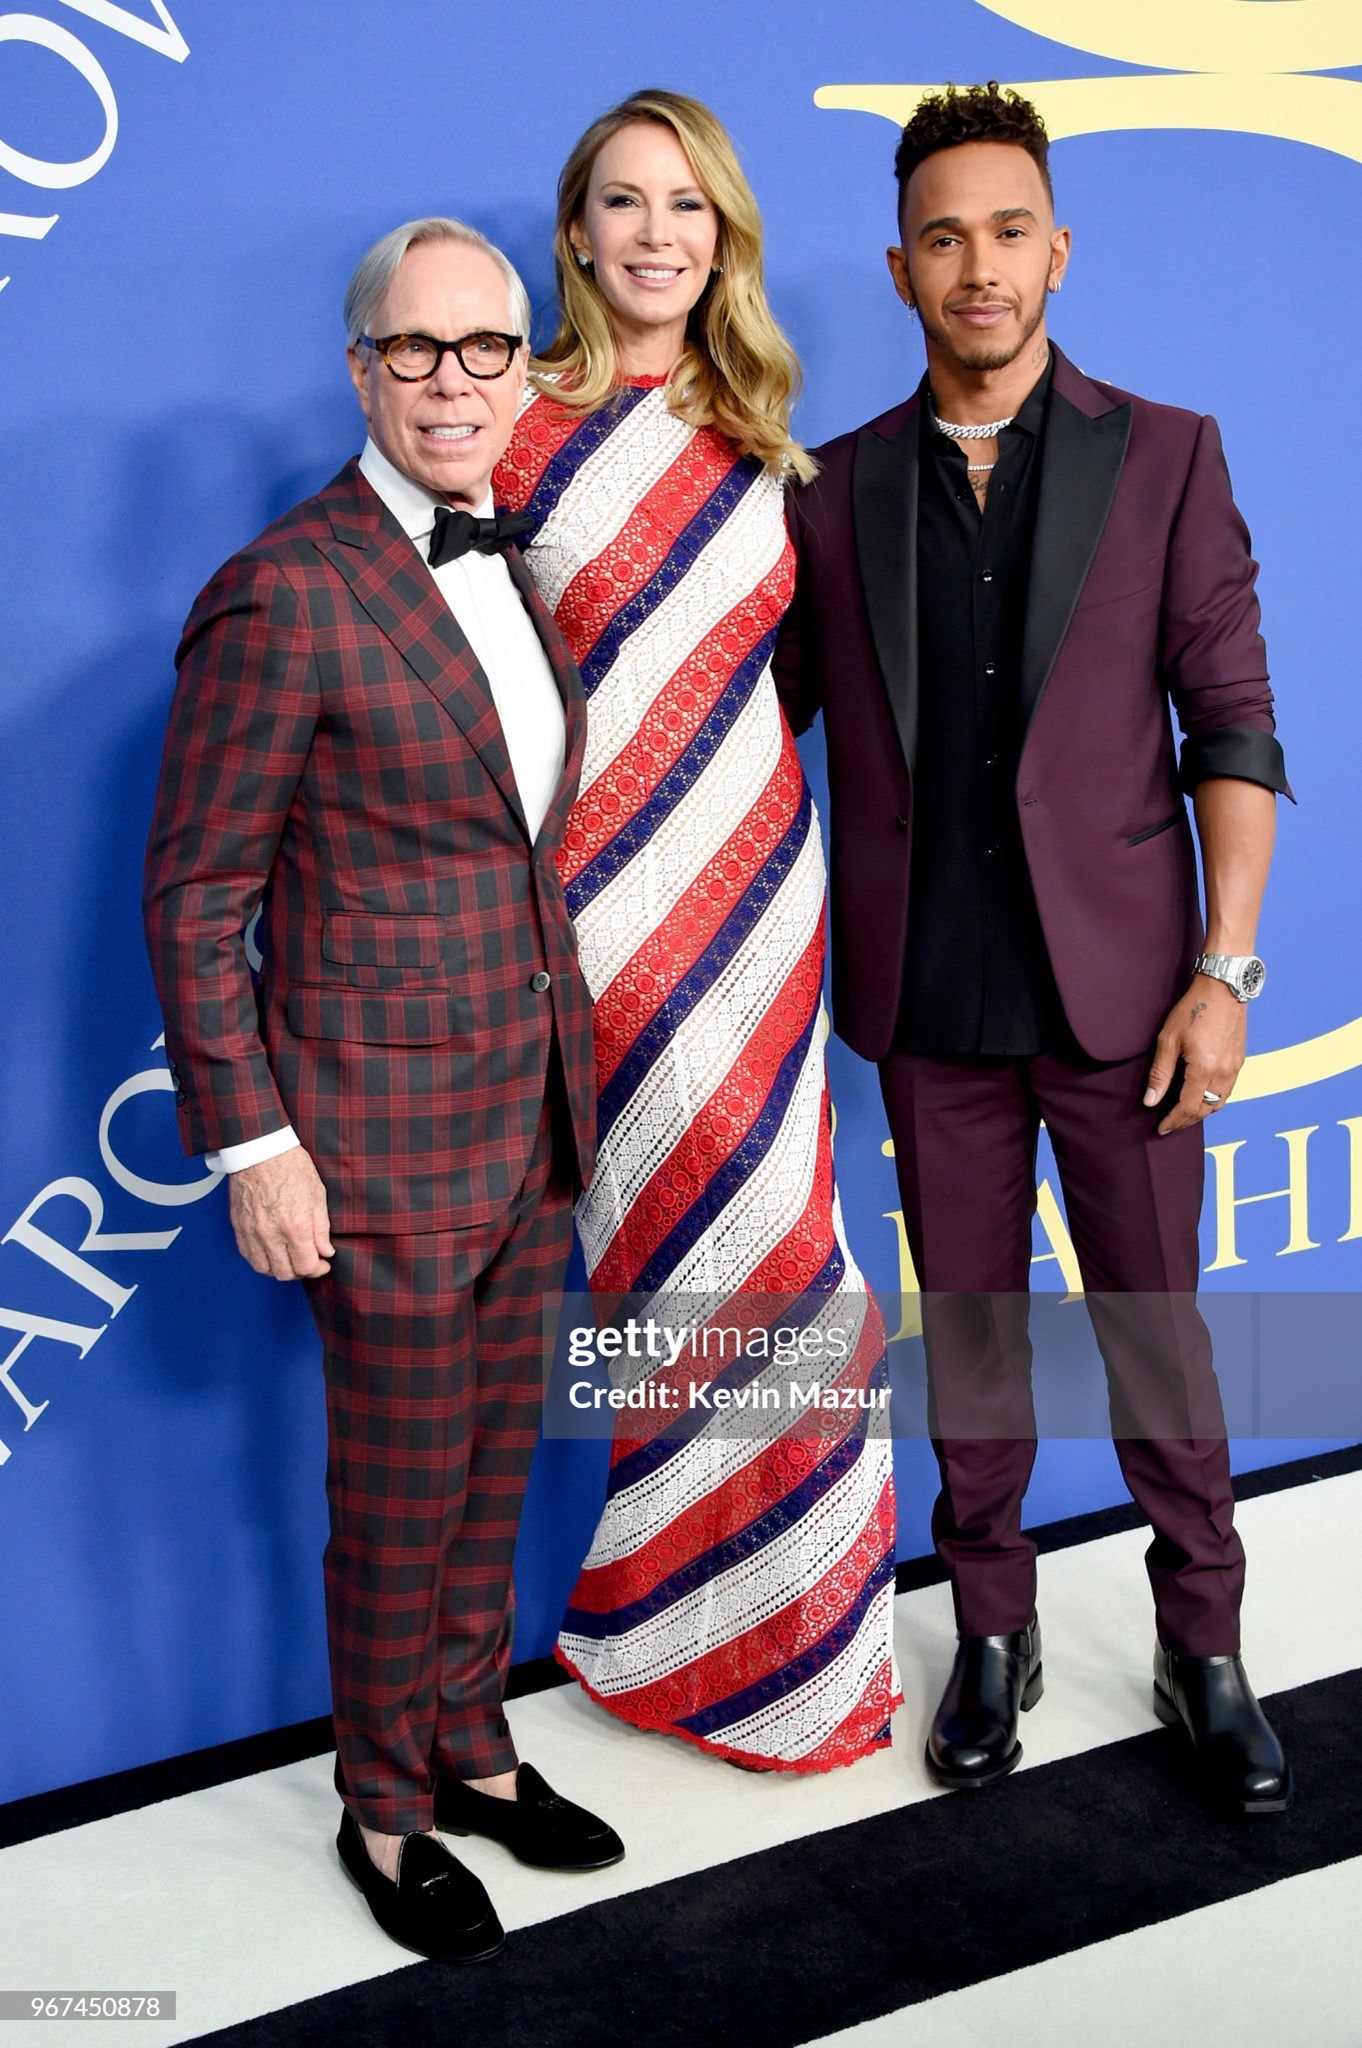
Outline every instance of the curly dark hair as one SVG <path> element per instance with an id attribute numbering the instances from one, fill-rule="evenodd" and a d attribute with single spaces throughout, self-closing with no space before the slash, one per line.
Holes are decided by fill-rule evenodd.
<path id="1" fill-rule="evenodd" d="M 901 211 L 909 179 L 921 161 L 942 150 L 978 141 L 1012 144 L 1024 149 L 1036 164 L 1052 204 L 1053 191 L 1048 162 L 1048 134 L 1037 108 L 1013 90 L 1003 90 L 995 79 L 985 85 L 947 86 L 942 92 L 924 97 L 903 130 L 894 159 Z"/>

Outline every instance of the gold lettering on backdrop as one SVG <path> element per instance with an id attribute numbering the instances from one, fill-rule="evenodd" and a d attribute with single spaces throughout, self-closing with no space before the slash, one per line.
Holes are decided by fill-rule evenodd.
<path id="1" fill-rule="evenodd" d="M 1131 63 L 1163 67 L 1161 75 L 1028 81 L 1016 88 L 1039 107 L 1053 141 L 1108 131 L 1198 129 L 1266 135 L 1323 148 L 1362 163 L 1362 89 L 1356 81 L 1307 75 L 1362 64 L 1362 18 L 1351 0 L 1131 0 L 1018 0 L 977 0 L 989 11 L 1066 46 Z M 818 107 L 875 113 L 901 126 L 931 84 L 824 85 L 813 96 Z"/>
<path id="2" fill-rule="evenodd" d="M 1339 1239 L 1339 1243 L 1362 1239 L 1362 1116 L 1340 1120 L 1341 1127 L 1348 1133 L 1350 1165 L 1349 1180 L 1350 1185 L 1349 1218 L 1348 1226 Z"/>
<path id="3" fill-rule="evenodd" d="M 1082 1281 L 1072 1239 L 1054 1190 L 1048 1179 L 1042 1182 L 1037 1193 L 1037 1218 L 1051 1249 L 1035 1254 L 1030 1261 L 1033 1266 L 1055 1261 L 1066 1289 L 1061 1303 L 1074 1302 L 1082 1298 Z M 922 1334 L 920 1288 L 907 1238 L 903 1210 L 881 1212 L 895 1227 L 900 1295 L 903 1303 L 900 1326 L 890 1337 L 891 1343 Z M 883 1157 L 894 1159 L 893 1140 L 885 1139 L 880 1147 Z"/>
<path id="4" fill-rule="evenodd" d="M 919 1285 L 907 1238 L 903 1210 L 882 1213 L 895 1227 L 898 1259 L 899 1291 L 902 1307 L 899 1327 L 889 1335 L 888 1342 L 896 1342 L 922 1335 L 922 1324 Z"/>
<path id="5" fill-rule="evenodd" d="M 1082 1298 L 1083 1284 L 1071 1235 L 1048 1177 L 1041 1182 L 1037 1191 L 1037 1219 L 1051 1248 L 1048 1252 L 1036 1253 L 1031 1260 L 1032 1268 L 1054 1260 L 1057 1265 L 1067 1291 L 1062 1298 L 1062 1302 L 1072 1302 Z"/>
<path id="6" fill-rule="evenodd" d="M 1026 81 L 1016 88 L 1040 109 L 1053 141 L 1105 132 L 1159 129 L 1197 129 L 1265 135 L 1323 148 L 1362 164 L 1362 85 L 1346 79 L 1286 75 L 1258 76 L 1145 75 L 1084 80 Z M 814 95 L 819 107 L 876 113 L 901 127 L 930 85 L 826 86 Z M 1351 62 L 1362 61 L 1360 48 Z"/>
<path id="7" fill-rule="evenodd" d="M 1233 1102 L 1260 1099 L 1329 1080 L 1362 1066 L 1362 1017 L 1319 1036 L 1279 1050 L 1249 1056 L 1234 1087 Z"/>
<path id="8" fill-rule="evenodd" d="M 1250 1263 L 1237 1249 L 1236 1211 L 1265 1202 L 1286 1201 L 1287 1240 L 1275 1256 L 1320 1248 L 1320 1242 L 1311 1236 L 1309 1170 L 1311 1159 L 1309 1140 L 1321 1126 L 1313 1125 L 1273 1134 L 1287 1146 L 1287 1186 L 1248 1194 L 1238 1193 L 1242 1163 L 1238 1156 L 1248 1141 L 1241 1139 L 1206 1147 L 1214 1181 L 1215 1255 L 1205 1272 L 1242 1267 Z M 1037 1186 L 1036 1221 L 1049 1249 L 1036 1252 L 1031 1259 L 1032 1268 L 1054 1262 L 1066 1289 L 1063 1304 L 1082 1299 L 1083 1285 L 1073 1242 L 1059 1197 L 1048 1177 Z M 1340 1243 L 1362 1241 L 1362 1115 L 1337 1120 L 1348 1141 L 1348 1185 L 1346 1226 L 1335 1240 Z M 882 1213 L 895 1226 L 900 1291 L 905 1298 L 902 1328 L 894 1333 L 894 1339 L 920 1335 L 921 1321 L 916 1299 L 918 1283 L 907 1241 L 902 1210 Z M 884 1140 L 880 1151 L 892 1160 L 893 1140 Z"/>
<path id="9" fill-rule="evenodd" d="M 1271 6 L 1256 0 L 1105 0 L 1095 7 L 1090 0 L 977 0 L 987 10 L 1052 41 L 1115 60 L 1179 71 L 1273 73 L 1339 70 L 1362 61 L 1362 36 L 1356 0 L 1278 0 Z"/>
<path id="10" fill-rule="evenodd" d="M 1235 1195 L 1235 1161 L 1246 1140 L 1207 1147 L 1214 1171 L 1216 1234 L 1216 1255 L 1205 1270 L 1211 1272 L 1248 1264 L 1237 1252 L 1236 1218 L 1239 1208 L 1282 1199 L 1288 1203 L 1288 1240 L 1276 1255 L 1280 1256 L 1320 1247 L 1309 1235 L 1308 1194 L 1308 1143 L 1318 1125 L 1275 1134 L 1286 1144 L 1288 1153 L 1287 1186 L 1249 1195 Z"/>

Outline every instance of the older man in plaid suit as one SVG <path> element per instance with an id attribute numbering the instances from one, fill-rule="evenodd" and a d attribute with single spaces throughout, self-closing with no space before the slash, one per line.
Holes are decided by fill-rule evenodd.
<path id="1" fill-rule="evenodd" d="M 580 678 L 491 505 L 490 482 L 525 384 L 529 304 L 504 256 L 462 223 L 429 219 L 392 231 L 361 260 L 346 299 L 350 370 L 370 432 L 363 455 L 219 570 L 187 621 L 148 855 L 145 915 L 186 1148 L 225 1167 L 238 1245 L 257 1271 L 304 1282 L 324 1344 L 332 1530 L 325 1565 L 343 1864 L 393 1938 L 442 1961 L 490 1955 L 503 1934 L 482 1884 L 445 1850 L 435 1829 L 486 1834 L 542 1868 L 599 1869 L 624 1854 L 616 1834 L 517 1761 L 502 1707 L 510 1635 L 512 1551 L 539 1418 L 545 1296 L 560 1285 L 570 1243 L 572 1201 L 593 1163 L 591 1009 L 554 860 L 581 765 L 585 720 Z M 262 899 L 263 973 L 254 986 L 241 933 Z"/>

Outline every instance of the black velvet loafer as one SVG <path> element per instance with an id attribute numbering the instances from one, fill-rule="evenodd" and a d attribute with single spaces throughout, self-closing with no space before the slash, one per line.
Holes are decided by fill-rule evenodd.
<path id="1" fill-rule="evenodd" d="M 1194 1657 L 1172 1652 L 1159 1643 L 1155 1655 L 1153 1704 L 1156 1715 L 1163 1724 L 1182 1728 L 1192 1743 L 1199 1778 L 1206 1792 L 1218 1804 L 1244 1815 L 1283 1812 L 1293 1797 L 1292 1774 L 1281 1744 L 1256 1699 L 1239 1656 Z"/>
<path id="2" fill-rule="evenodd" d="M 533 1766 L 521 1762 L 517 1772 L 517 1797 L 512 1801 L 481 1792 L 456 1777 L 438 1776 L 434 1789 L 434 1816 L 437 1829 L 456 1836 L 480 1835 L 504 1845 L 523 1863 L 536 1868 L 565 1871 L 594 1871 L 619 1863 L 626 1851 L 618 1835 L 603 1820 L 555 1794 Z"/>
<path id="3" fill-rule="evenodd" d="M 936 1784 L 952 1789 L 982 1789 L 1010 1774 L 1021 1760 L 1022 1748 L 1016 1736 L 1020 1712 L 1029 1711 L 1043 1693 L 1040 1628 L 1035 1620 L 1025 1629 L 1005 1635 L 960 1636 L 953 1667 L 927 1741 L 925 1761 L 928 1774 Z"/>
<path id="4" fill-rule="evenodd" d="M 483 1884 L 432 1836 L 414 1832 L 403 1837 L 395 1881 L 388 1879 L 371 1860 L 358 1825 L 346 1809 L 336 1843 L 342 1867 L 366 1899 L 377 1925 L 396 1943 L 441 1964 L 484 1961 L 501 1950 L 506 1936 Z"/>

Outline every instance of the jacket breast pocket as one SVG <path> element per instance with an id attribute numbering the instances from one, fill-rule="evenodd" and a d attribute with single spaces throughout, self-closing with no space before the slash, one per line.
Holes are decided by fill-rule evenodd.
<path id="1" fill-rule="evenodd" d="M 431 1045 L 445 1042 L 456 1034 L 455 1000 L 447 990 L 373 990 L 299 984 L 289 988 L 286 1000 L 286 1017 L 289 1029 L 296 1037 L 403 1046 Z"/>
<path id="2" fill-rule="evenodd" d="M 1075 613 L 1095 611 L 1144 598 L 1161 590 L 1161 556 L 1152 556 L 1121 563 L 1104 574 L 1089 578 L 1078 600 Z"/>

